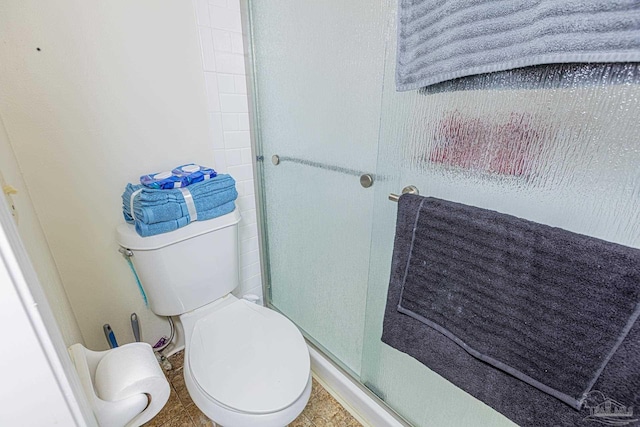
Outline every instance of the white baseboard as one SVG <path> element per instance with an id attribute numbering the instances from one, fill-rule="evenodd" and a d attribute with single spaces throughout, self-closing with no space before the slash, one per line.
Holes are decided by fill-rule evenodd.
<path id="1" fill-rule="evenodd" d="M 371 396 L 370 392 L 365 391 L 363 387 L 347 376 L 315 348 L 309 344 L 309 350 L 311 358 L 311 367 L 315 378 L 361 423 L 366 426 L 379 427 L 410 427 L 410 425 L 400 419 L 394 414 L 382 406 Z"/>

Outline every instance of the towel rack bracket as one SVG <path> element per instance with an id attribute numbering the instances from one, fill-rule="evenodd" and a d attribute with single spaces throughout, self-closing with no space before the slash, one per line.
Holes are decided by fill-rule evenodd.
<path id="1" fill-rule="evenodd" d="M 401 194 L 412 194 L 419 195 L 419 191 L 417 187 L 413 185 L 409 185 L 409 186 L 404 187 Z M 390 193 L 388 197 L 390 201 L 397 202 L 399 201 L 400 195 L 394 194 L 395 193 Z"/>

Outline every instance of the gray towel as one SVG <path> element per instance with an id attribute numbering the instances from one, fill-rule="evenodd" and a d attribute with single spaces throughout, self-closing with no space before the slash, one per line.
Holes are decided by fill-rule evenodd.
<path id="1" fill-rule="evenodd" d="M 399 0 L 396 86 L 398 91 L 405 91 L 460 77 L 539 64 L 590 62 L 640 62 L 640 1 L 634 0 Z"/>
<path id="2" fill-rule="evenodd" d="M 391 280 L 382 338 L 384 342 L 412 356 L 457 385 L 522 425 L 537 425 L 574 422 L 588 416 L 588 405 L 582 403 L 597 390 L 628 406 L 640 403 L 640 359 L 638 353 L 640 329 L 637 320 L 640 297 L 640 250 L 630 248 L 494 212 L 436 199 L 405 195 L 400 200 Z"/>

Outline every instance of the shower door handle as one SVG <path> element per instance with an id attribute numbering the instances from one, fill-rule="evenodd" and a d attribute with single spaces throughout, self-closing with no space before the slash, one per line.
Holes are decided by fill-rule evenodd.
<path id="1" fill-rule="evenodd" d="M 404 187 L 401 194 L 412 194 L 419 195 L 419 191 L 417 187 L 413 185 L 409 185 L 409 186 Z M 394 194 L 395 193 L 390 193 L 388 197 L 390 201 L 397 202 L 399 201 L 400 195 Z"/>

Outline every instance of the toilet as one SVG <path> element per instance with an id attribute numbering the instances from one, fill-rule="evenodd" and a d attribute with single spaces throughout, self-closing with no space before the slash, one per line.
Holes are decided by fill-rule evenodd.
<path id="1" fill-rule="evenodd" d="M 304 338 L 295 325 L 281 314 L 246 300 L 237 298 L 230 293 L 239 285 L 238 224 L 241 218 L 237 209 L 226 215 L 202 222 L 197 221 L 171 232 L 143 238 L 138 235 L 131 224 L 122 224 L 117 227 L 117 241 L 123 249 L 128 250 L 148 299 L 149 307 L 155 314 L 165 316 L 178 316 L 184 330 L 185 349 L 184 376 L 187 388 L 194 402 L 205 415 L 224 427 L 283 427 L 295 419 L 305 407 L 311 392 L 310 357 Z"/>

